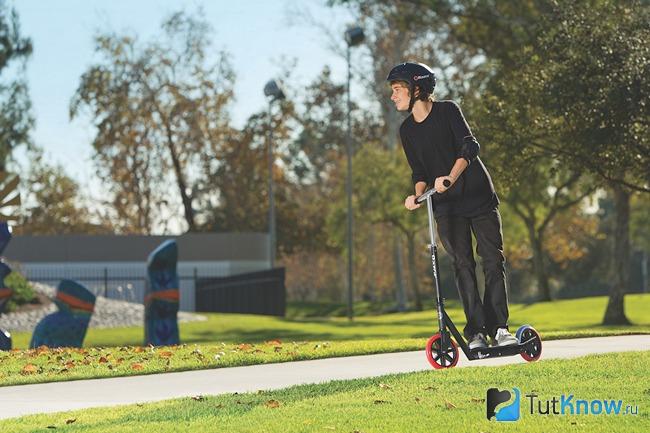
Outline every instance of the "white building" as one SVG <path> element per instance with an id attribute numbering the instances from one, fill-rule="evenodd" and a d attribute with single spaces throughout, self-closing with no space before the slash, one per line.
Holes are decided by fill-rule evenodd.
<path id="1" fill-rule="evenodd" d="M 180 309 L 184 311 L 195 311 L 195 279 L 203 277 L 223 277 L 270 268 L 268 237 L 267 233 L 192 233 L 178 236 L 97 236 L 75 235 L 45 236 L 16 236 L 11 240 L 4 253 L 5 260 L 12 266 L 19 269 L 29 280 L 56 286 L 61 279 L 71 279 L 79 282 L 98 295 L 143 303 L 146 280 L 146 261 L 150 252 L 167 239 L 177 239 L 179 253 L 178 266 L 180 289 Z"/>

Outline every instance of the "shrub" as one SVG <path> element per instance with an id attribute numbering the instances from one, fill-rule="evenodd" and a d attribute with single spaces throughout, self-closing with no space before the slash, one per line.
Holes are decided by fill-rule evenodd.
<path id="1" fill-rule="evenodd" d="M 9 274 L 5 279 L 5 286 L 12 289 L 14 291 L 13 295 L 10 299 L 7 308 L 8 311 L 13 311 L 16 306 L 32 302 L 36 300 L 36 294 L 32 285 L 22 274 L 14 271 Z"/>

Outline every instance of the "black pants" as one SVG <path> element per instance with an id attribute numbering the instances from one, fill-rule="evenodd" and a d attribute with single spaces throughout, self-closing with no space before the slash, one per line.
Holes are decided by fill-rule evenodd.
<path id="1" fill-rule="evenodd" d="M 508 315 L 508 306 L 505 277 L 505 259 L 503 253 L 503 241 L 501 219 L 498 208 L 484 214 L 470 218 L 452 215 L 436 217 L 438 234 L 445 249 L 452 259 L 457 288 L 463 303 L 467 324 L 464 330 L 465 337 L 469 338 L 478 332 L 493 336 L 498 327 L 507 327 Z M 482 302 L 477 286 L 476 269 L 472 246 L 472 231 L 477 241 L 477 253 L 481 257 L 485 278 L 485 290 Z"/>

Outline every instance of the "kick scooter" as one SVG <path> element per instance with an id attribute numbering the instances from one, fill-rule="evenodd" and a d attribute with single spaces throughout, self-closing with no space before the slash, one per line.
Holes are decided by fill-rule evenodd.
<path id="1" fill-rule="evenodd" d="M 439 273 L 436 241 L 433 196 L 436 192 L 433 187 L 416 198 L 415 202 L 419 204 L 426 201 L 427 205 L 431 243 L 429 247 L 431 256 L 437 304 L 437 315 L 439 331 L 428 340 L 425 350 L 426 356 L 430 364 L 437 369 L 454 367 L 457 363 L 459 358 L 458 345 L 469 360 L 473 360 L 497 357 L 510 356 L 520 354 L 527 362 L 536 361 L 541 356 L 542 348 L 541 338 L 537 331 L 530 325 L 523 325 L 516 332 L 516 338 L 519 344 L 482 348 L 470 349 L 467 343 L 445 311 L 444 302 L 440 292 Z M 446 187 L 450 185 L 449 181 L 445 179 L 444 183 Z"/>

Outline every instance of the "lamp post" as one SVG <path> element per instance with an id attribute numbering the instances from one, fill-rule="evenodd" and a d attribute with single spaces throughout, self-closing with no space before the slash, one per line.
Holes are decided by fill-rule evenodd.
<path id="1" fill-rule="evenodd" d="M 279 84 L 274 80 L 269 80 L 264 87 L 264 92 L 265 96 L 269 97 L 268 120 L 269 124 L 268 143 L 268 171 L 269 175 L 268 184 L 269 206 L 269 250 L 270 266 L 272 270 L 275 265 L 276 243 L 276 228 L 275 213 L 274 192 L 273 169 L 274 160 L 273 143 L 273 139 L 272 106 L 274 101 L 285 99 L 285 95 Z"/>
<path id="2" fill-rule="evenodd" d="M 346 141 L 347 159 L 347 175 L 346 184 L 347 206 L 347 234 L 348 256 L 348 278 L 347 309 L 348 319 L 352 322 L 354 313 L 353 312 L 353 225 L 352 202 L 352 148 L 351 125 L 351 111 L 350 90 L 351 72 L 350 57 L 351 47 L 356 46 L 362 43 L 365 37 L 362 27 L 356 26 L 350 26 L 345 32 L 345 40 L 347 44 L 346 58 L 347 62 L 347 133 Z"/>

